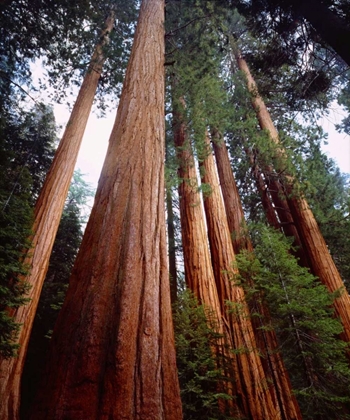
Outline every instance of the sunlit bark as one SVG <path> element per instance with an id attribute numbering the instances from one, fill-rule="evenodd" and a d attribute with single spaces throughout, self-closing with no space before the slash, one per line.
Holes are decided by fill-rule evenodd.
<path id="1" fill-rule="evenodd" d="M 260 315 L 251 318 L 258 352 L 262 356 L 261 362 L 268 381 L 274 404 L 279 407 L 282 419 L 301 419 L 301 414 L 296 399 L 292 393 L 291 383 L 280 353 L 278 351 L 278 344 L 276 335 L 273 329 L 265 328 L 270 322 L 270 315 L 261 295 L 256 295 L 249 306 L 251 311 Z M 247 231 L 244 229 L 245 223 L 243 209 L 229 159 L 228 151 L 218 132 L 214 132 L 213 144 L 222 194 L 231 233 L 232 244 L 236 254 L 245 249 L 248 253 L 254 250 Z M 216 214 L 217 219 L 223 213 L 220 193 L 216 186 L 217 182 L 213 159 L 210 153 L 204 162 L 205 172 L 202 180 L 212 186 L 212 194 L 204 200 L 208 223 L 209 237 L 214 236 L 210 241 L 213 261 L 219 261 L 216 248 L 225 246 L 224 238 L 219 239 L 219 234 L 225 231 L 224 226 L 220 230 L 213 228 L 212 236 L 210 227 L 213 223 L 212 219 Z M 217 266 L 217 276 L 224 277 L 228 269 Z M 249 281 L 248 287 L 254 287 L 253 281 Z"/>
<path id="2" fill-rule="evenodd" d="M 113 128 L 92 211 L 70 281 L 67 296 L 55 327 L 45 375 L 32 411 L 32 420 L 48 419 L 161 419 L 180 420 L 182 416 L 176 367 L 171 314 L 165 231 L 164 182 L 164 0 L 144 0 L 142 6 L 115 124 Z"/>
<path id="3" fill-rule="evenodd" d="M 24 262 L 29 268 L 29 274 L 22 280 L 29 283 L 31 287 L 28 296 L 30 300 L 28 304 L 20 307 L 12 313 L 14 321 L 21 324 L 18 340 L 19 346 L 18 357 L 6 360 L 0 359 L 0 393 L 1 397 L 0 414 L 0 419 L 6 420 L 18 418 L 18 414 L 20 398 L 20 382 L 31 331 L 43 283 L 47 272 L 49 260 L 63 210 L 66 198 L 80 147 L 105 59 L 103 49 L 108 40 L 108 36 L 113 28 L 115 13 L 113 9 L 107 18 L 104 29 L 101 34 L 99 43 L 97 44 L 64 133 L 36 204 L 32 230 L 31 247 L 25 257 Z"/>
<path id="4" fill-rule="evenodd" d="M 197 175 L 191 146 L 187 138 L 186 129 L 181 110 L 174 112 L 174 141 L 177 148 L 177 155 L 179 163 L 178 174 L 181 181 L 178 188 L 180 201 L 180 212 L 182 243 L 186 284 L 193 292 L 201 304 L 205 305 L 210 316 L 210 324 L 223 338 L 218 342 L 220 348 L 214 348 L 213 353 L 220 353 L 230 360 L 231 365 L 227 370 L 227 366 L 217 366 L 225 370 L 225 376 L 236 379 L 234 384 L 227 383 L 220 385 L 218 391 L 234 396 L 238 395 L 236 390 L 240 390 L 239 376 L 232 372 L 239 371 L 235 355 L 226 350 L 226 345 L 233 346 L 229 329 L 221 310 L 209 249 L 202 204 L 198 188 Z M 221 401 L 222 411 L 228 410 L 236 418 L 243 418 L 240 408 L 236 404 L 235 400 L 225 403 Z M 180 110 L 184 105 L 184 101 L 181 101 Z"/>

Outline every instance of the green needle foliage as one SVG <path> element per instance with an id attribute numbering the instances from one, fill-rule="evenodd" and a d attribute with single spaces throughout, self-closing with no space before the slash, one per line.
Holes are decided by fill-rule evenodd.
<path id="1" fill-rule="evenodd" d="M 210 315 L 203 305 L 199 305 L 197 300 L 189 290 L 184 290 L 179 296 L 174 312 L 175 341 L 177 353 L 177 362 L 183 408 L 184 420 L 200 419 L 205 420 L 226 420 L 231 419 L 219 410 L 219 401 L 230 399 L 230 395 L 220 392 L 219 384 L 230 379 L 223 377 L 222 369 L 217 368 L 223 364 L 222 357 L 213 355 L 213 349 L 221 351 L 219 342 L 221 337 L 215 330 L 215 325 L 210 325 Z"/>
<path id="2" fill-rule="evenodd" d="M 255 244 L 255 255 L 244 253 L 237 256 L 238 268 L 243 281 L 245 277 L 253 279 L 257 289 L 248 291 L 249 298 L 254 299 L 256 291 L 262 292 L 271 312 L 272 326 L 276 331 L 287 369 L 291 377 L 292 385 L 302 411 L 304 419 L 349 419 L 350 399 L 349 395 L 350 373 L 346 356 L 347 345 L 337 337 L 342 331 L 341 323 L 333 316 L 332 302 L 342 291 L 330 295 L 324 286 L 304 268 L 299 266 L 298 262 L 290 252 L 290 242 L 281 234 L 264 226 L 255 225 L 252 232 Z"/>
<path id="3" fill-rule="evenodd" d="M 18 111 L 11 101 L 6 100 L 6 106 L 1 109 L 0 130 L 0 273 L 0 354 L 4 357 L 11 357 L 15 355 L 17 346 L 15 342 L 19 325 L 13 321 L 12 314 L 15 309 L 27 302 L 28 285 L 20 279 L 28 270 L 20 259 L 24 251 L 30 247 L 30 240 L 34 202 L 42 183 L 52 158 L 55 139 L 55 129 L 53 115 L 51 109 L 39 104 L 29 111 Z"/>
<path id="4" fill-rule="evenodd" d="M 15 323 L 11 315 L 12 310 L 26 303 L 26 294 L 28 290 L 28 286 L 25 282 L 21 281 L 19 276 L 26 274 L 27 269 L 20 260 L 23 250 L 29 247 L 29 243 L 27 239 L 30 234 L 30 230 L 32 215 L 32 210 L 29 204 L 31 183 L 31 179 L 27 171 L 20 168 L 14 168 L 10 171 L 6 164 L 7 171 L 3 171 L 4 167 L 1 161 L 0 168 L 3 174 L 0 178 L 0 222 L 0 355 L 7 358 L 15 355 L 17 347 L 16 340 L 19 324 Z M 16 178 L 16 182 L 12 181 Z"/>

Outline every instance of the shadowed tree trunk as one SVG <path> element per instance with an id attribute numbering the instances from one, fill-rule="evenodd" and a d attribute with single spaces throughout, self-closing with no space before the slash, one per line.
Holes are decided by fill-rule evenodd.
<path id="1" fill-rule="evenodd" d="M 164 0 L 143 0 L 133 46 L 115 123 L 113 128 L 92 211 L 70 281 L 68 292 L 53 333 L 52 343 L 44 378 L 32 411 L 32 420 L 48 419 L 161 419 L 180 420 L 182 416 L 176 366 L 171 313 L 165 230 L 164 187 Z"/>
<path id="2" fill-rule="evenodd" d="M 252 318 L 252 323 L 257 344 L 263 367 L 268 380 L 272 384 L 270 388 L 274 398 L 274 402 L 280 409 L 282 419 L 301 419 L 301 414 L 296 399 L 293 394 L 289 377 L 278 349 L 277 337 L 273 329 L 262 328 L 270 323 L 270 317 L 268 309 L 264 304 L 261 296 L 257 296 L 251 304 L 251 310 L 261 316 Z M 213 134 L 213 144 L 223 199 L 231 233 L 232 243 L 235 253 L 245 250 L 252 252 L 253 246 L 246 230 L 243 209 L 229 159 L 228 151 L 224 142 L 217 131 Z M 215 187 L 218 183 L 214 167 L 214 162 L 210 152 L 207 159 L 203 163 L 205 170 L 203 181 L 212 186 L 212 195 L 203 200 L 206 210 L 210 238 L 210 226 L 215 213 L 219 211 L 222 206 L 219 186 Z M 219 239 L 220 230 L 215 229 L 216 235 L 210 240 L 213 260 L 220 261 L 213 248 L 224 245 L 223 238 Z M 218 267 L 217 274 L 223 276 L 226 269 Z M 254 287 L 252 281 L 250 286 Z M 221 213 L 225 212 L 222 208 Z"/>
<path id="3" fill-rule="evenodd" d="M 334 306 L 336 314 L 341 320 L 344 330 L 342 337 L 346 342 L 350 341 L 350 297 L 345 288 L 341 277 L 328 250 L 327 246 L 312 212 L 302 192 L 296 191 L 298 187 L 296 180 L 285 172 L 286 168 L 285 162 L 287 158 L 285 152 L 280 145 L 278 133 L 273 123 L 270 115 L 263 100 L 258 92 L 256 84 L 250 72 L 246 62 L 237 52 L 236 57 L 238 66 L 245 75 L 247 82 L 248 89 L 252 94 L 252 104 L 255 110 L 261 129 L 266 130 L 269 134 L 272 141 L 277 146 L 275 150 L 276 160 L 278 167 L 274 168 L 280 173 L 284 173 L 283 184 L 285 190 L 288 203 L 295 225 L 297 229 L 313 273 L 315 274 L 331 293 L 341 290 L 342 292 L 340 296 L 334 300 Z"/>
<path id="4" fill-rule="evenodd" d="M 97 44 L 64 133 L 36 204 L 32 229 L 31 247 L 24 258 L 24 262 L 29 268 L 29 274 L 22 280 L 29 283 L 31 287 L 29 294 L 30 303 L 15 310 L 13 314 L 14 321 L 21 324 L 18 340 L 19 346 L 18 357 L 0 361 L 0 393 L 2 401 L 0 409 L 0 419 L 5 420 L 14 419 L 18 417 L 20 394 L 20 382 L 31 331 L 42 287 L 46 274 L 53 245 L 58 228 L 81 143 L 93 102 L 94 97 L 105 59 L 103 49 L 108 40 L 108 36 L 113 28 L 115 17 L 115 11 L 111 10 L 101 34 L 99 43 Z"/>
<path id="5" fill-rule="evenodd" d="M 225 206 L 228 226 L 231 234 L 234 251 L 237 255 L 243 248 L 251 252 L 253 249 L 246 227 L 243 210 L 238 190 L 232 170 L 226 145 L 219 132 L 214 129 L 212 136 L 212 144 L 215 155 L 218 173 L 224 202 Z"/>

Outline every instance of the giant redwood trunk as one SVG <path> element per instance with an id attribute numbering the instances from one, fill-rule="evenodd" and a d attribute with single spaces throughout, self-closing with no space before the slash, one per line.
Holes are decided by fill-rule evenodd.
<path id="1" fill-rule="evenodd" d="M 230 331 L 235 348 L 242 350 L 237 352 L 238 374 L 240 378 L 238 382 L 242 384 L 242 388 L 240 397 L 244 405 L 244 412 L 248 418 L 257 419 L 300 419 L 300 413 L 295 400 L 292 396 L 291 388 L 285 369 L 278 371 L 283 376 L 277 384 L 276 380 L 270 384 L 270 378 L 265 373 L 259 351 L 259 346 L 255 339 L 254 331 L 249 309 L 245 299 L 245 293 L 242 287 L 234 282 L 238 270 L 234 267 L 235 261 L 235 256 L 228 226 L 224 204 L 222 200 L 218 179 L 208 137 L 205 138 L 208 153 L 202 164 L 202 182 L 211 186 L 210 193 L 204 197 L 204 202 L 212 262 L 222 311 L 230 327 Z M 232 302 L 233 307 L 227 304 L 228 301 Z M 272 368 L 280 367 L 275 364 Z"/>
<path id="2" fill-rule="evenodd" d="M 234 251 L 237 255 L 243 248 L 251 252 L 253 248 L 247 232 L 243 210 L 238 190 L 232 170 L 226 145 L 220 134 L 217 130 L 214 130 L 212 135 L 213 139 L 212 143 L 215 156 L 222 194 L 226 211 L 227 221 L 232 241 Z"/>
<path id="3" fill-rule="evenodd" d="M 285 173 L 285 163 L 286 157 L 285 152 L 280 144 L 278 133 L 273 123 L 270 115 L 263 100 L 258 92 L 256 84 L 250 72 L 246 62 L 238 53 L 236 57 L 239 68 L 243 71 L 247 80 L 248 89 L 252 94 L 252 104 L 256 112 L 261 129 L 266 130 L 269 134 L 271 139 L 276 146 L 276 161 L 279 167 L 274 168 L 279 172 L 284 174 L 284 186 L 290 211 L 292 215 L 313 273 L 315 274 L 331 293 L 341 290 L 341 295 L 333 301 L 336 314 L 341 320 L 344 330 L 342 336 L 345 341 L 350 341 L 350 297 L 345 288 L 341 277 L 330 254 L 324 239 L 312 212 L 302 192 L 296 192 L 297 182 L 293 177 Z"/>
<path id="4" fill-rule="evenodd" d="M 55 327 L 45 375 L 32 410 L 31 419 L 97 419 L 157 419 L 181 420 L 182 414 L 176 367 L 171 311 L 165 231 L 164 180 L 164 0 L 143 0 L 133 46 L 115 123 L 113 128 L 92 211 L 72 274 L 66 298 Z"/>
<path id="5" fill-rule="evenodd" d="M 278 351 L 278 342 L 274 329 L 264 327 L 270 323 L 270 317 L 268 309 L 263 302 L 262 296 L 256 296 L 250 307 L 254 312 L 259 313 L 259 317 L 252 317 L 252 324 L 258 349 L 264 370 L 270 384 L 275 403 L 279 407 L 282 419 L 301 419 L 301 414 L 295 397 L 292 393 L 290 380 L 280 353 Z M 228 151 L 224 142 L 215 130 L 212 143 L 215 155 L 221 190 L 234 252 L 238 253 L 243 250 L 253 252 L 253 247 L 246 229 L 243 209 L 229 159 Z M 220 194 L 212 157 L 210 153 L 204 163 L 205 170 L 203 181 L 211 185 L 212 191 L 212 196 L 207 197 L 204 201 L 208 221 L 209 237 L 214 236 L 210 240 L 213 260 L 220 261 L 216 254 L 219 246 L 224 246 L 223 238 L 220 238 L 220 232 L 217 228 L 217 220 L 213 219 L 216 212 L 216 218 L 224 218 L 222 206 Z M 224 277 L 227 270 L 222 271 L 220 264 L 217 268 L 217 276 Z M 252 282 L 247 285 L 255 287 Z"/>
<path id="6" fill-rule="evenodd" d="M 232 367 L 227 370 L 223 367 L 226 375 L 232 378 L 232 372 L 238 369 L 235 356 L 225 350 L 227 342 L 232 349 L 232 342 L 230 338 L 230 331 L 221 310 L 208 244 L 208 240 L 202 205 L 198 188 L 197 176 L 192 149 L 186 134 L 186 126 L 183 120 L 181 111 L 174 113 L 174 140 L 177 151 L 177 157 L 179 162 L 178 171 L 180 182 L 178 189 L 180 201 L 180 213 L 182 242 L 186 284 L 196 297 L 200 303 L 204 305 L 209 312 L 211 318 L 209 323 L 223 338 L 219 343 L 221 349 L 213 349 L 213 353 L 219 351 L 232 361 Z M 231 415 L 237 418 L 243 418 L 239 408 L 234 402 L 226 404 L 220 404 L 223 410 L 229 410 Z M 221 386 L 218 391 L 233 395 L 237 394 L 236 390 L 242 387 L 236 382 L 231 386 L 228 382 Z"/>
<path id="7" fill-rule="evenodd" d="M 25 257 L 24 262 L 30 269 L 29 275 L 22 279 L 30 284 L 31 288 L 28 295 L 30 299 L 28 304 L 17 309 L 12 314 L 15 322 L 21 324 L 18 339 L 19 346 L 18 357 L 0 361 L 0 393 L 1 397 L 0 416 L 2 420 L 16 419 L 18 414 L 20 395 L 20 381 L 31 331 L 42 287 L 46 274 L 53 245 L 58 228 L 82 139 L 91 109 L 97 86 L 105 59 L 103 49 L 108 39 L 108 35 L 112 30 L 115 18 L 115 13 L 113 9 L 107 18 L 104 29 L 101 34 L 99 43 L 97 44 L 64 133 L 36 204 L 32 229 L 31 247 Z"/>

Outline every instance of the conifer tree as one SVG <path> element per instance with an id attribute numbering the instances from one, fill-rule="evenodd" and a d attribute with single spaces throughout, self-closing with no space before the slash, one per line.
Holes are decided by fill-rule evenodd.
<path id="1" fill-rule="evenodd" d="M 21 325 L 18 335 L 19 352 L 17 358 L 7 359 L 0 359 L 0 369 L 2 377 L 1 386 L 1 393 L 3 397 L 3 402 L 0 413 L 0 418 L 10 417 L 17 418 L 18 414 L 20 395 L 20 381 L 29 339 L 44 279 L 47 271 L 50 256 L 64 206 L 65 201 L 82 139 L 90 112 L 104 60 L 104 47 L 108 39 L 108 34 L 113 28 L 115 17 L 115 12 L 112 8 L 93 54 L 78 96 L 65 131 L 55 155 L 55 157 L 35 206 L 34 219 L 32 227 L 31 246 L 23 258 L 25 264 L 28 268 L 28 273 L 23 279 L 30 287 L 28 295 L 29 301 L 27 305 L 17 308 L 12 316 L 15 322 Z"/>
<path id="2" fill-rule="evenodd" d="M 290 252 L 290 240 L 274 230 L 265 226 L 256 225 L 252 227 L 255 255 L 244 253 L 237 256 L 239 271 L 243 278 L 254 279 L 255 288 L 250 298 L 256 299 L 256 294 L 262 292 L 271 310 L 271 324 L 276 330 L 281 351 L 289 373 L 294 391 L 305 419 L 347 419 L 349 415 L 349 369 L 346 354 L 347 344 L 336 336 L 342 331 L 341 323 L 333 316 L 334 312 L 330 305 L 335 296 L 330 294 L 325 287 L 299 263 Z"/>
<path id="3" fill-rule="evenodd" d="M 37 420 L 62 417 L 99 419 L 116 418 L 137 418 L 178 419 L 182 417 L 177 375 L 171 315 L 169 283 L 166 257 L 164 200 L 164 2 L 160 0 L 144 0 L 142 3 L 131 55 L 127 70 L 120 102 L 92 211 L 70 281 L 68 292 L 53 333 L 51 350 L 44 378 L 30 417 Z"/>
<path id="4" fill-rule="evenodd" d="M 180 203 L 180 211 L 181 231 L 186 285 L 196 298 L 200 304 L 205 306 L 211 315 L 211 321 L 215 327 L 216 331 L 221 337 L 220 345 L 213 349 L 213 353 L 219 358 L 220 353 L 227 356 L 232 366 L 226 372 L 227 376 L 232 378 L 233 372 L 237 370 L 235 357 L 229 357 L 226 347 L 227 342 L 231 345 L 228 325 L 224 321 L 224 316 L 221 308 L 208 246 L 204 217 L 198 186 L 195 164 L 189 137 L 186 130 L 184 115 L 184 102 L 182 98 L 179 102 L 173 101 L 174 106 L 173 117 L 174 141 L 177 150 L 179 183 L 178 188 Z M 236 384 L 232 387 L 230 382 L 224 381 L 219 386 L 218 392 L 233 396 L 236 392 Z M 222 409 L 224 413 L 227 410 L 241 419 L 242 414 L 234 401 L 228 401 Z M 221 366 L 216 367 L 220 370 L 225 368 Z"/>
<path id="5" fill-rule="evenodd" d="M 261 129 L 266 130 L 270 139 L 275 144 L 274 149 L 275 157 L 274 162 L 276 171 L 284 175 L 280 179 L 283 183 L 286 192 L 287 200 L 293 219 L 299 234 L 311 268 L 313 272 L 327 288 L 330 293 L 338 291 L 340 295 L 333 303 L 337 314 L 342 322 L 344 330 L 342 334 L 343 339 L 348 342 L 350 341 L 350 298 L 347 292 L 344 288 L 344 284 L 330 254 L 326 244 L 311 210 L 307 202 L 294 177 L 288 174 L 288 167 L 286 163 L 287 155 L 280 144 L 278 133 L 273 123 L 269 113 L 261 97 L 258 92 L 256 84 L 243 57 L 237 54 L 237 62 L 239 67 L 246 77 L 248 89 L 252 95 L 252 104 L 255 110 Z"/>
<path id="6" fill-rule="evenodd" d="M 287 418 L 301 418 L 299 407 L 292 392 L 289 376 L 279 350 L 277 338 L 274 329 L 269 327 L 271 320 L 268 308 L 262 296 L 256 294 L 254 299 L 249 299 L 247 303 L 252 314 L 251 319 L 254 330 L 255 337 L 265 373 L 269 380 L 273 385 L 273 389 L 275 398 L 283 416 Z M 236 255 L 242 252 L 253 253 L 253 247 L 246 225 L 242 206 L 238 191 L 230 163 L 227 147 L 217 131 L 214 131 L 213 140 L 212 144 L 214 149 L 221 189 L 231 236 L 232 244 Z M 248 295 L 250 290 L 254 290 L 255 286 L 252 279 L 246 278 L 246 284 L 245 285 Z M 203 180 L 211 185 L 216 181 L 208 179 L 209 172 Z M 212 197 L 213 202 L 219 201 L 221 197 L 217 195 Z M 204 202 L 208 202 L 208 197 Z"/>
<path id="7" fill-rule="evenodd" d="M 298 406 L 292 394 L 289 382 L 280 360 L 274 360 L 274 369 L 279 368 L 280 382 L 274 381 L 267 387 L 268 375 L 265 374 L 259 352 L 259 346 L 256 341 L 250 313 L 242 286 L 234 283 L 237 273 L 235 265 L 235 256 L 229 232 L 225 209 L 222 200 L 208 134 L 205 139 L 206 152 L 202 157 L 202 182 L 209 186 L 210 192 L 204 194 L 204 205 L 207 223 L 212 262 L 222 311 L 230 328 L 230 335 L 233 340 L 234 348 L 237 352 L 237 373 L 241 378 L 235 382 L 242 385 L 242 390 L 238 390 L 244 409 L 245 414 L 253 418 L 301 418 Z"/>

